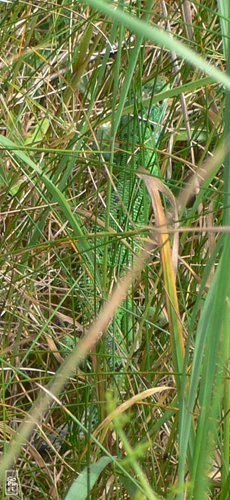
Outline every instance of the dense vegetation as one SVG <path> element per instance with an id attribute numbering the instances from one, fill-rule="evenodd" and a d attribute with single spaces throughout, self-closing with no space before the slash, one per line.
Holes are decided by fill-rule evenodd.
<path id="1" fill-rule="evenodd" d="M 93 0 L 83 2 L 63 0 L 50 1 L 0 3 L 1 75 L 0 185 L 1 203 L 1 292 L 1 441 L 4 454 L 0 467 L 0 477 L 4 484 L 5 470 L 14 469 L 17 474 L 18 498 L 110 498 L 227 499 L 230 486 L 229 459 L 229 334 L 230 274 L 229 270 L 230 180 L 229 173 L 230 79 L 225 72 L 228 65 L 228 7 L 225 1 L 137 1 L 111 3 Z M 72 483 L 75 492 L 67 494 Z"/>

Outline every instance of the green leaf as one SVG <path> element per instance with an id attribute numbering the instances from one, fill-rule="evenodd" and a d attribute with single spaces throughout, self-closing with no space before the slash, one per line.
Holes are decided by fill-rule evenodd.
<path id="1" fill-rule="evenodd" d="M 99 477 L 101 473 L 108 464 L 112 462 L 112 458 L 106 457 L 101 457 L 97 462 L 92 464 L 88 467 L 83 470 L 78 477 L 72 484 L 64 500 L 85 500 L 88 496 L 89 493 L 92 489 Z"/>

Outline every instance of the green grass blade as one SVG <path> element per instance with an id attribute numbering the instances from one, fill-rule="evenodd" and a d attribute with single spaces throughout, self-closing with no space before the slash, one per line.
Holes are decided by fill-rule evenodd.
<path id="1" fill-rule="evenodd" d="M 135 32 L 138 35 L 143 36 L 143 38 L 148 39 L 171 51 L 175 51 L 176 54 L 189 63 L 209 75 L 215 81 L 219 82 L 227 88 L 230 89 L 230 78 L 210 64 L 203 58 L 197 54 L 191 49 L 184 44 L 175 39 L 173 36 L 166 33 L 153 26 L 126 13 L 117 8 L 116 10 L 108 4 L 100 0 L 85 0 L 85 2 L 93 8 L 98 10 L 118 21 Z"/>
<path id="2" fill-rule="evenodd" d="M 65 495 L 65 500 L 75 500 L 76 498 L 79 500 L 86 500 L 89 496 L 90 493 L 103 470 L 110 464 L 112 460 L 108 457 L 101 457 L 99 460 L 83 470 L 77 478 L 72 484 L 66 496 Z"/>
<path id="3" fill-rule="evenodd" d="M 61 209 L 67 221 L 68 221 L 74 232 L 74 237 L 78 239 L 78 244 L 81 255 L 83 255 L 85 260 L 89 262 L 90 269 L 94 269 L 94 259 L 86 238 L 78 222 L 77 217 L 73 215 L 70 205 L 66 198 L 56 185 L 55 186 L 50 178 L 44 173 L 40 167 L 39 167 L 22 151 L 16 150 L 17 146 L 13 142 L 1 135 L 0 136 L 0 144 L 5 148 L 14 148 L 14 154 L 28 166 L 32 169 L 32 172 L 36 172 L 44 183 L 47 188 L 49 193 L 52 195 L 53 201 L 57 203 Z M 100 279 L 98 275 L 98 282 L 100 282 Z"/>

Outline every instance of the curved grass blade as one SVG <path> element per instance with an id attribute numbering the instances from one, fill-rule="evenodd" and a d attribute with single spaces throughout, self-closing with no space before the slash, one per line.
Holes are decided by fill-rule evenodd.
<path id="1" fill-rule="evenodd" d="M 166 295 L 166 301 L 169 320 L 169 326 L 171 334 L 171 338 L 174 366 L 175 371 L 181 374 L 183 369 L 184 356 L 185 352 L 182 325 L 180 318 L 178 300 L 176 288 L 176 279 L 173 262 L 173 258 L 170 240 L 167 231 L 167 222 L 160 196 L 160 191 L 165 193 L 165 189 L 160 180 L 141 172 L 138 172 L 138 176 L 144 181 L 148 190 L 152 203 L 157 227 L 161 228 L 165 228 L 164 232 L 158 234 L 158 243 L 161 250 L 161 254 L 165 289 Z M 180 374 L 177 378 L 177 385 L 180 386 Z"/>

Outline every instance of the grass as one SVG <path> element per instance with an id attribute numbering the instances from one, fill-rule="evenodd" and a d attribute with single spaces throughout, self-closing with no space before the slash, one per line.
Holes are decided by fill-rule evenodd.
<path id="1" fill-rule="evenodd" d="M 63 2 L 0 3 L 0 30 L 2 53 L 0 68 L 1 83 L 0 178 L 1 208 L 1 358 L 1 464 L 2 498 L 6 497 L 5 470 L 14 470 L 17 475 L 18 498 L 72 498 L 227 499 L 229 492 L 229 259 L 229 134 L 229 13 L 224 2 L 199 2 L 118 2 L 118 10 L 113 4 L 95 0 Z M 143 145 L 140 121 L 135 112 L 137 103 L 143 99 L 143 84 L 152 84 L 153 95 L 144 100 L 150 115 L 152 107 L 167 99 L 167 113 L 162 124 L 163 130 L 154 153 L 161 175 L 160 181 L 150 177 L 135 163 L 136 151 Z M 132 219 L 131 200 L 122 199 L 119 181 L 132 175 L 132 198 L 143 196 L 147 225 Z M 120 135 L 120 121 L 132 112 L 140 138 L 136 145 L 130 133 L 123 144 Z M 121 256 L 133 248 L 137 254 L 129 271 L 121 261 Z M 124 165 L 117 162 L 120 153 L 127 149 L 131 159 Z M 101 140 L 100 131 L 108 121 L 111 127 L 107 140 Z M 160 76 L 168 83 L 159 91 L 153 91 Z M 114 203 L 114 191 L 119 196 L 122 208 L 119 212 Z M 126 336 L 131 321 L 133 338 Z M 133 174 L 133 167 L 139 168 L 139 177 Z"/>

